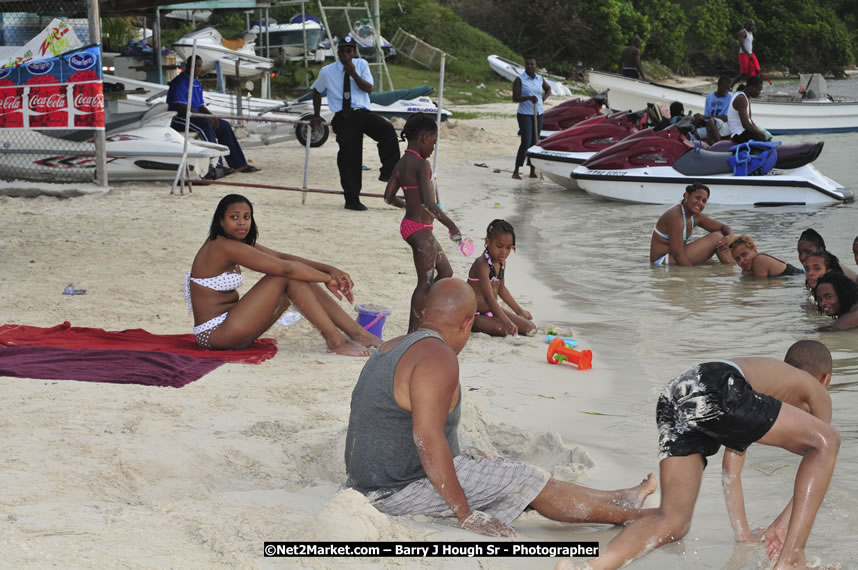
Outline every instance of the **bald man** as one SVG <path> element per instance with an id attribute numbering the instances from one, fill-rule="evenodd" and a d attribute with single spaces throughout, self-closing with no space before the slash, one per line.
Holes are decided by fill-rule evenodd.
<path id="1" fill-rule="evenodd" d="M 635 487 L 613 491 L 601 491 L 558 481 L 538 467 L 515 462 L 489 459 L 476 452 L 473 456 L 460 454 L 457 431 L 461 410 L 461 391 L 457 356 L 468 341 L 477 303 L 471 286 L 453 278 L 438 280 L 429 291 L 421 329 L 386 342 L 366 362 L 353 392 L 345 452 L 348 485 L 369 496 L 376 508 L 391 515 L 455 516 L 463 528 L 494 536 L 517 536 L 510 525 L 528 505 L 553 521 L 621 524 L 653 513 L 654 509 L 640 509 L 644 500 L 658 485 L 652 473 Z"/>

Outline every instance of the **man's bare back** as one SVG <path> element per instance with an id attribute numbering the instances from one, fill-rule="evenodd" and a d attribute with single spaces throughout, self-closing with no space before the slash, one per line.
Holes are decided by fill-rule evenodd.
<path id="1" fill-rule="evenodd" d="M 792 405 L 825 421 L 831 421 L 831 400 L 828 392 L 819 381 L 808 373 L 776 359 L 756 357 L 732 359 L 742 371 L 746 379 L 754 390 L 763 394 L 769 395 L 781 401 Z"/>

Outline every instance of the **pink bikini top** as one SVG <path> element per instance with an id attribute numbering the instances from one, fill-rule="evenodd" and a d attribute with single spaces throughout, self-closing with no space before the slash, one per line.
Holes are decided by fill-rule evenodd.
<path id="1" fill-rule="evenodd" d="M 410 152 L 424 160 L 426 159 L 423 157 L 417 152 L 412 149 L 406 147 L 405 152 Z M 401 186 L 401 189 L 405 190 L 416 189 L 419 187 L 417 186 Z M 430 179 L 432 178 L 433 174 L 431 167 L 430 168 Z"/>

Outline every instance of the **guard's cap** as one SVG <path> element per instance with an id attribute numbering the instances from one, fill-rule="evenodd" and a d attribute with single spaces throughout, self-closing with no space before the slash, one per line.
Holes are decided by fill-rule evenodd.
<path id="1" fill-rule="evenodd" d="M 341 41 L 340 39 L 337 49 L 339 50 L 345 47 L 351 47 L 356 49 L 357 45 L 354 39 L 351 35 L 346 35 Z"/>

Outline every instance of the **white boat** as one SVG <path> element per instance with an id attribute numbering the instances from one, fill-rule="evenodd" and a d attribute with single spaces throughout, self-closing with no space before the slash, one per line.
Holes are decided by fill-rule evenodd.
<path id="1" fill-rule="evenodd" d="M 263 20 L 247 30 L 257 36 L 256 48 L 261 54 L 266 52 L 266 36 L 270 42 L 270 47 L 274 53 L 278 53 L 286 57 L 296 57 L 304 55 L 305 44 L 308 53 L 314 52 L 318 47 L 324 36 L 324 28 L 320 22 L 309 16 L 302 23 L 301 16 L 297 16 L 288 23 L 278 23 L 270 18 L 267 26 Z"/>
<path id="2" fill-rule="evenodd" d="M 711 189 L 708 205 L 745 206 L 822 205 L 854 201 L 854 193 L 821 173 L 810 164 L 822 151 L 822 142 L 783 146 L 772 169 L 760 175 L 736 175 L 729 162 L 732 152 L 720 152 L 695 148 L 674 126 L 660 131 L 645 130 L 599 152 L 573 171 L 572 176 L 583 190 L 593 195 L 617 201 L 650 204 L 675 204 L 688 184 L 699 181 Z"/>
<path id="3" fill-rule="evenodd" d="M 193 48 L 193 41 L 197 40 L 197 53 L 203 60 L 202 72 L 206 73 L 215 70 L 215 62 L 219 62 L 222 73 L 226 76 L 234 77 L 237 61 L 239 65 L 239 74 L 242 79 L 250 79 L 258 77 L 270 72 L 273 67 L 273 60 L 256 55 L 254 50 L 255 44 L 255 34 L 245 33 L 242 37 L 226 39 L 213 27 L 204 27 L 184 35 L 171 46 L 185 62 L 190 58 Z"/>
<path id="4" fill-rule="evenodd" d="M 816 99 L 797 102 L 766 101 L 756 100 L 752 102 L 753 121 L 773 134 L 829 133 L 858 131 L 858 101 L 833 101 L 829 99 Z M 587 76 L 590 86 L 600 92 L 607 91 L 611 107 L 617 109 L 639 109 L 651 103 L 667 106 L 676 101 L 683 103 L 686 112 L 703 113 L 706 94 L 685 89 L 598 71 L 590 71 Z"/>
<path id="5" fill-rule="evenodd" d="M 525 70 L 523 65 L 501 57 L 496 55 L 491 55 L 487 58 L 490 66 L 497 74 L 511 82 L 521 75 Z M 563 96 L 571 96 L 573 92 L 562 82 L 566 80 L 561 77 L 538 72 L 550 87 L 552 95 Z"/>
<path id="6" fill-rule="evenodd" d="M 304 127 L 297 125 L 297 121 L 307 119 L 312 113 L 312 105 L 290 109 L 293 105 L 287 104 L 282 101 L 253 97 L 242 97 L 241 117 L 273 119 L 279 122 L 266 122 L 252 121 L 242 122 L 240 128 L 237 120 L 231 120 L 236 136 L 243 148 L 269 145 L 291 140 L 297 137 L 300 144 L 306 144 L 303 135 Z M 112 79 L 123 84 L 127 90 L 141 89 L 145 91 L 144 95 L 130 94 L 126 99 L 118 101 L 119 111 L 144 111 L 150 107 L 166 102 L 168 86 L 115 76 L 106 76 L 105 81 Z M 204 90 L 203 98 L 209 111 L 216 115 L 239 116 L 236 95 Z M 318 147 L 325 143 L 329 134 L 329 125 L 324 125 L 313 134 L 311 146 Z"/>
<path id="7" fill-rule="evenodd" d="M 168 110 L 165 103 L 145 111 L 119 114 L 106 114 L 106 132 L 107 176 L 109 182 L 173 180 L 184 151 L 184 137 L 170 127 L 170 122 L 175 113 Z M 41 179 L 48 181 L 92 181 L 96 164 L 94 143 L 91 132 L 78 130 L 56 131 L 13 130 L 0 130 L 0 144 L 6 157 L 0 165 L 0 178 L 7 180 L 21 178 L 30 180 Z M 227 146 L 200 141 L 193 141 L 188 144 L 188 161 L 191 179 L 204 177 L 219 157 L 229 155 Z M 58 150 L 57 138 L 63 140 L 62 149 Z"/>

